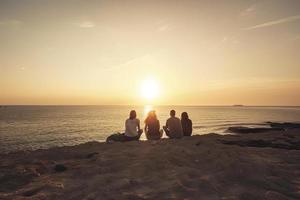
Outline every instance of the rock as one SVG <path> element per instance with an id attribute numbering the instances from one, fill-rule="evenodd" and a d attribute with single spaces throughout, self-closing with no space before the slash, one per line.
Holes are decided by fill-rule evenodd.
<path id="1" fill-rule="evenodd" d="M 26 197 L 29 197 L 34 195 L 41 191 L 43 189 L 44 189 L 45 186 L 38 186 L 40 187 L 32 188 L 31 188 L 23 192 L 22 195 Z"/>
<path id="2" fill-rule="evenodd" d="M 258 139 L 259 140 L 241 140 L 229 141 L 221 140 L 220 139 L 221 143 L 229 145 L 237 145 L 243 147 L 258 147 L 262 148 L 266 147 L 282 149 L 291 150 L 300 150 L 300 142 L 286 142 L 270 141 Z"/>
<path id="3" fill-rule="evenodd" d="M 54 170 L 57 172 L 62 172 L 67 170 L 67 166 L 66 168 L 63 164 L 57 164 L 56 166 L 55 164 Z"/>
<path id="4" fill-rule="evenodd" d="M 10 171 L 12 172 L 7 171 L 2 175 L 0 177 L 0 193 L 3 192 L 11 192 L 16 190 L 26 185 L 32 181 L 35 176 L 35 175 L 29 172 L 19 173 L 21 172 L 16 172 Z"/>
<path id="5" fill-rule="evenodd" d="M 287 200 L 290 199 L 286 196 L 275 191 L 267 191 L 265 194 L 265 198 L 268 200 Z"/>
<path id="6" fill-rule="evenodd" d="M 178 140 L 163 139 L 158 141 L 156 146 L 147 141 L 134 142 L 125 144 L 116 142 L 112 146 L 103 143 L 92 146 L 88 144 L 81 144 L 76 146 L 53 148 L 46 150 L 33 151 L 25 155 L 21 152 L 0 156 L 0 199 L 38 200 L 45 199 L 83 199 L 87 200 L 106 199 L 163 199 L 194 199 L 253 200 L 260 199 L 271 200 L 300 199 L 299 188 L 299 175 L 300 151 L 296 150 L 289 151 L 285 149 L 300 148 L 300 130 L 295 129 L 287 131 L 255 134 L 223 135 L 198 135 Z M 41 176 L 37 177 L 31 168 L 37 169 L 41 166 Z M 63 172 L 56 172 L 55 168 L 69 168 Z"/>
<path id="7" fill-rule="evenodd" d="M 87 159 L 94 157 L 92 156 L 96 155 L 100 153 L 94 152 L 89 154 L 85 157 L 87 158 L 89 158 Z"/>
<path id="8" fill-rule="evenodd" d="M 230 127 L 226 130 L 229 132 L 242 134 L 253 133 L 261 133 L 271 131 L 282 131 L 285 129 L 281 128 L 272 128 L 274 127 L 268 128 L 252 128 L 240 126 L 238 127 Z"/>
<path id="9" fill-rule="evenodd" d="M 281 123 L 267 122 L 272 128 L 276 128 L 287 129 L 291 129 L 300 128 L 300 123 L 292 123 L 284 122 L 286 123 Z"/>

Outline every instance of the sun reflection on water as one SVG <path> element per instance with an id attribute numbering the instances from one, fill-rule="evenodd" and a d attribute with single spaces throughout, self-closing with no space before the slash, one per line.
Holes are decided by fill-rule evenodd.
<path id="1" fill-rule="evenodd" d="M 153 110 L 153 106 L 151 105 L 145 105 L 144 108 L 144 114 L 143 112 L 144 118 L 145 118 L 149 112 L 149 111 Z"/>

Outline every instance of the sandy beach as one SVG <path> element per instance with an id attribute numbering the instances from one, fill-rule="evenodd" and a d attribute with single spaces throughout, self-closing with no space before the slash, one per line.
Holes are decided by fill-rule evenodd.
<path id="1" fill-rule="evenodd" d="M 92 200 L 97 199 L 213 199 L 233 200 L 238 199 L 248 200 L 259 199 L 281 200 L 288 199 L 300 199 L 300 129 L 292 129 L 287 131 L 270 131 L 263 133 L 253 133 L 223 136 L 214 134 L 188 137 L 181 139 L 163 139 L 159 141 L 136 141 L 124 143 L 105 143 L 91 142 L 76 146 L 55 148 L 28 152 L 20 152 L 1 155 L 0 162 L 0 199 L 6 200 L 11 199 L 62 199 L 66 200 L 77 199 Z"/>

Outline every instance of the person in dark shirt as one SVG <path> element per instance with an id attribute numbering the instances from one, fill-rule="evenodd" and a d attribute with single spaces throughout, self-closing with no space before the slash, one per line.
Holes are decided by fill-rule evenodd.
<path id="1" fill-rule="evenodd" d="M 185 136 L 191 136 L 192 134 L 192 121 L 190 120 L 187 112 L 183 112 L 181 115 L 181 123 L 184 137 Z"/>
<path id="2" fill-rule="evenodd" d="M 162 136 L 163 132 L 164 131 L 160 130 L 160 123 L 158 119 L 157 118 L 155 111 L 150 111 L 148 114 L 147 118 L 145 120 L 145 130 L 146 138 L 149 140 L 159 140 Z"/>

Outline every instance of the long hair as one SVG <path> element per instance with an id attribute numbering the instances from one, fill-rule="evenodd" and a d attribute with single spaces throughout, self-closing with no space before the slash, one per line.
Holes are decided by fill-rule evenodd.
<path id="1" fill-rule="evenodd" d="M 183 112 L 181 115 L 181 119 L 184 120 L 188 120 L 189 118 L 188 113 L 187 112 Z"/>
<path id="2" fill-rule="evenodd" d="M 147 116 L 145 120 L 145 124 L 149 124 L 149 123 L 157 121 L 157 117 L 155 111 L 153 110 L 151 111 L 149 111 Z"/>
<path id="3" fill-rule="evenodd" d="M 131 110 L 130 113 L 129 117 L 130 119 L 134 119 L 138 116 L 137 115 L 135 110 Z"/>

